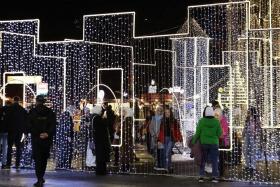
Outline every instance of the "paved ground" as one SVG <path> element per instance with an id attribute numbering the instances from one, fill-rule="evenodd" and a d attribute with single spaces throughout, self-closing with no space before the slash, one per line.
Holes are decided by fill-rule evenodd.
<path id="1" fill-rule="evenodd" d="M 221 182 L 217 184 L 214 184 L 210 182 L 200 183 L 199 184 L 195 178 L 178 177 L 164 176 L 155 176 L 133 175 L 117 175 L 99 176 L 95 176 L 94 173 L 82 172 L 58 171 L 54 172 L 47 172 L 46 177 L 46 182 L 45 187 L 143 187 L 141 186 L 148 187 L 213 187 L 243 187 L 260 186 L 258 187 L 272 186 L 271 185 L 242 183 L 240 182 Z M 35 181 L 34 175 L 32 170 L 23 170 L 19 171 L 11 170 L 12 171 L 4 170 L 0 170 L 0 186 L 19 187 L 27 187 L 32 186 Z M 275 186 L 279 185 L 272 185 Z"/>

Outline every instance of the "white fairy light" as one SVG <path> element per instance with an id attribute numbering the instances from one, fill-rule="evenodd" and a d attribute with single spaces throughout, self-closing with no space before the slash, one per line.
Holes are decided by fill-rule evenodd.
<path id="1" fill-rule="evenodd" d="M 265 2 L 266 10 L 261 7 L 263 1 L 257 0 L 245 1 L 192 6 L 188 7 L 188 16 L 186 33 L 150 36 L 135 36 L 135 12 L 128 12 L 92 15 L 85 15 L 83 21 L 83 40 L 69 40 L 54 42 L 40 42 L 39 35 L 39 20 L 25 20 L 1 21 L 0 44 L 1 68 L 5 71 L 22 71 L 28 75 L 42 75 L 43 81 L 49 83 L 50 100 L 61 121 L 57 137 L 68 137 L 68 139 L 56 139 L 56 152 L 58 161 L 63 160 L 61 153 L 65 151 L 69 154 L 69 138 L 71 129 L 68 125 L 71 121 L 61 113 L 75 102 L 86 98 L 88 104 L 94 101 L 99 89 L 98 70 L 105 69 L 121 68 L 123 72 L 121 93 L 128 101 L 133 101 L 133 107 L 128 110 L 133 124 L 125 123 L 125 128 L 121 129 L 123 144 L 120 157 L 122 164 L 118 167 L 118 172 L 127 172 L 131 171 L 149 173 L 148 164 L 141 168 L 131 165 L 132 159 L 132 151 L 135 145 L 137 125 L 143 122 L 143 117 L 135 117 L 135 101 L 143 102 L 152 79 L 152 86 L 157 86 L 156 92 L 168 87 L 174 95 L 172 105 L 178 97 L 179 107 L 173 107 L 178 109 L 181 128 L 190 130 L 194 127 L 185 128 L 190 121 L 193 126 L 202 115 L 203 108 L 212 100 L 217 98 L 219 87 L 224 91 L 219 95 L 222 103 L 228 110 L 226 114 L 228 118 L 230 135 L 230 147 L 222 150 L 231 153 L 231 163 L 236 162 L 240 167 L 231 164 L 228 168 L 230 172 L 227 177 L 237 180 L 248 180 L 249 172 L 240 172 L 239 168 L 244 169 L 244 156 L 239 164 L 240 151 L 238 146 L 243 144 L 237 136 L 242 132 L 247 109 L 250 105 L 254 105 L 258 108 L 262 125 L 262 141 L 256 141 L 256 146 L 252 147 L 252 152 L 257 154 L 260 150 L 266 153 L 259 160 L 269 161 L 266 167 L 259 167 L 260 171 L 254 173 L 253 182 L 279 182 L 279 176 L 267 173 L 266 169 L 271 170 L 278 160 L 279 145 L 274 143 L 279 139 L 280 108 L 279 83 L 280 79 L 279 60 L 280 53 L 278 44 L 280 39 L 279 16 L 279 1 L 271 0 Z M 80 131 L 74 132 L 73 143 L 74 156 L 73 161 L 76 169 L 85 170 L 85 145 L 88 137 L 86 119 L 75 119 L 81 123 Z M 26 89 L 26 100 L 30 100 L 35 85 L 30 85 L 30 89 Z M 71 159 L 67 156 L 67 161 L 58 167 L 69 168 Z M 166 99 L 154 98 L 154 103 L 157 107 L 161 101 Z M 189 173 L 181 165 L 180 172 Z M 90 90 L 98 84 L 98 90 Z M 185 141 L 187 135 L 182 130 Z M 121 109 L 125 103 L 120 101 Z M 1 75 L 0 82 L 4 80 Z"/>

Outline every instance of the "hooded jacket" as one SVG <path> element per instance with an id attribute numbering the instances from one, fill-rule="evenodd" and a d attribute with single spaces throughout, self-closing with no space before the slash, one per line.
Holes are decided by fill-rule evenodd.
<path id="1" fill-rule="evenodd" d="M 196 130 L 196 132 L 192 141 L 193 145 L 199 138 L 201 144 L 214 144 L 218 145 L 219 143 L 219 138 L 222 134 L 222 131 L 219 120 L 213 117 L 204 117 L 199 120 Z"/>

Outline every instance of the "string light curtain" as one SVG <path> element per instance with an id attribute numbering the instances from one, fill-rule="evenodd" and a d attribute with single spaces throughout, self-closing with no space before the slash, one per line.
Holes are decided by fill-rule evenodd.
<path id="1" fill-rule="evenodd" d="M 220 151 L 225 159 L 225 179 L 271 183 L 279 183 L 279 145 L 274 143 L 279 141 L 279 69 L 279 2 L 275 0 L 266 1 L 260 0 L 252 0 L 208 5 L 192 6 L 188 7 L 188 18 L 182 31 L 189 34 L 150 36 L 135 36 L 135 12 L 92 15 L 84 16 L 83 40 L 69 40 L 58 42 L 40 42 L 38 36 L 39 20 L 14 21 L 0 22 L 1 37 L 0 64 L 1 73 L 9 71 L 23 71 L 28 75 L 42 75 L 43 81 L 49 83 L 49 99 L 52 106 L 57 113 L 59 122 L 55 146 L 56 150 L 52 152 L 52 168 L 56 167 L 64 169 L 91 170 L 85 166 L 86 147 L 89 136 L 87 122 L 84 116 L 77 120 L 80 125 L 78 130 L 73 132 L 67 114 L 61 115 L 64 109 L 75 108 L 82 99 L 86 99 L 94 103 L 96 97 L 97 71 L 101 68 L 122 68 L 124 73 L 123 80 L 123 93 L 128 93 L 125 102 L 130 103 L 135 113 L 134 118 L 127 120 L 123 129 L 123 147 L 119 149 L 121 165 L 114 166 L 109 162 L 109 172 L 153 173 L 160 174 L 164 173 L 153 169 L 156 160 L 147 152 L 143 137 L 143 130 L 146 114 L 143 108 L 154 109 L 157 105 L 168 104 L 173 107 L 175 115 L 181 125 L 181 132 L 184 138 L 184 142 L 175 146 L 173 150 L 173 160 L 174 174 L 181 175 L 196 176 L 198 172 L 191 158 L 188 158 L 188 150 L 186 146 L 186 140 L 193 132 L 196 122 L 202 115 L 202 110 L 206 104 L 217 98 L 225 108 L 224 112 L 230 124 L 230 146 Z M 247 110 L 249 106 L 256 106 L 260 119 L 260 126 L 251 137 L 246 131 L 245 122 L 247 116 Z M 151 81 L 155 80 L 157 98 L 152 98 L 148 94 Z M 165 88 L 173 88 L 177 86 L 184 92 L 168 93 Z M 24 158 L 29 158 L 30 147 L 27 141 L 25 145 Z M 26 94 L 28 103 L 34 97 L 28 88 Z M 30 85 L 30 89 L 35 89 L 35 85 Z M 251 154 L 245 154 L 249 149 Z M 23 165 L 33 165 L 29 162 Z M 250 155 L 251 162 L 247 162 Z"/>
<path id="2" fill-rule="evenodd" d="M 217 82 L 223 82 L 214 90 L 209 89 L 209 93 L 213 92 L 217 94 L 217 88 L 221 87 L 223 91 L 221 100 L 224 105 L 231 103 L 230 100 L 226 101 L 225 98 L 232 98 L 232 146 L 232 150 L 226 154 L 228 163 L 226 167 L 229 171 L 227 177 L 237 180 L 244 180 L 258 182 L 277 182 L 278 171 L 277 166 L 279 146 L 270 142 L 271 138 L 276 142 L 279 136 L 278 126 L 279 122 L 278 113 L 278 90 L 279 80 L 277 77 L 278 70 L 277 65 L 277 42 L 279 45 L 279 38 L 277 26 L 279 23 L 277 16 L 279 13 L 279 2 L 272 1 L 253 0 L 249 2 L 233 2 L 221 4 L 197 6 L 189 7 L 190 23 L 197 23 L 202 29 L 212 40 L 210 43 L 210 64 L 217 64 L 230 65 L 233 73 L 229 74 L 225 71 L 217 74 L 210 70 L 210 87 Z M 257 112 L 260 117 L 262 128 L 255 132 L 254 136 L 243 132 L 247 132 L 244 127 L 247 114 L 246 110 L 249 106 L 253 106 L 257 108 Z M 248 157 L 244 151 L 246 147 L 250 149 L 252 153 L 251 159 L 256 163 L 253 170 L 248 169 Z M 223 78 L 229 76 L 232 82 L 227 80 L 221 81 Z M 194 35 L 199 32 L 192 32 L 193 28 L 189 27 L 189 31 Z M 255 145 L 249 145 L 245 142 L 255 142 Z M 228 86 L 232 84 L 232 91 L 228 90 Z M 232 97 L 227 96 L 232 92 Z"/>
<path id="3" fill-rule="evenodd" d="M 2 28 L 1 37 L 1 58 L 0 56 L 1 63 L 0 65 L 1 73 L 8 72 L 25 72 L 26 75 L 32 76 L 41 75 L 43 82 L 47 82 L 49 87 L 48 101 L 52 107 L 56 112 L 58 116 L 63 109 L 63 73 L 63 59 L 41 56 L 35 54 L 35 49 L 37 42 L 36 37 L 38 25 L 38 21 L 20 21 L 16 22 L 1 22 L 1 30 Z M 24 148 L 23 155 L 21 163 L 25 166 L 32 166 L 31 160 L 31 156 L 30 137 L 24 143 Z M 34 95 L 35 85 L 31 85 L 27 88 L 26 86 L 26 102 L 32 103 L 35 100 Z M 3 82 L 3 76 L 1 76 L 0 81 Z"/>

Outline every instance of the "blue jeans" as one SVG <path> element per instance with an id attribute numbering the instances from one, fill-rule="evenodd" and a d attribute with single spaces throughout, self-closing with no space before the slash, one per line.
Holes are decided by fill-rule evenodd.
<path id="1" fill-rule="evenodd" d="M 218 145 L 214 144 L 202 144 L 202 158 L 200 166 L 200 176 L 205 176 L 205 165 L 208 159 L 209 160 L 210 160 L 212 164 L 212 176 L 214 177 L 218 177 L 218 158 L 219 156 Z"/>
<path id="2" fill-rule="evenodd" d="M 172 153 L 172 149 L 174 145 L 174 143 L 171 139 L 171 137 L 165 137 L 164 146 L 164 150 L 165 152 L 163 160 L 164 158 L 164 163 L 163 161 L 164 165 L 163 164 L 164 168 L 169 169 L 171 168 L 171 161 Z"/>
<path id="3" fill-rule="evenodd" d="M 163 149 L 157 149 L 157 155 L 158 163 L 157 167 L 162 168 L 164 168 L 165 158 L 164 154 L 165 156 L 165 150 Z"/>
<path id="4" fill-rule="evenodd" d="M 7 156 L 8 140 L 8 133 L 0 133 L 0 142 L 2 146 L 2 150 L 1 152 L 2 158 L 1 163 L 2 161 L 2 165 L 6 165 L 7 160 Z"/>

